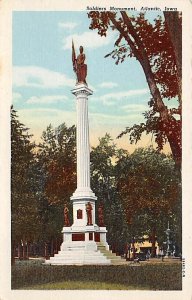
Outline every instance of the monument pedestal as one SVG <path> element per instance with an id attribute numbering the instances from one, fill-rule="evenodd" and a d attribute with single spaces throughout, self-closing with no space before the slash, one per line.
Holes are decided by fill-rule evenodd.
<path id="1" fill-rule="evenodd" d="M 111 264 L 111 262 L 98 248 L 98 243 L 104 245 L 106 250 L 109 250 L 109 247 L 106 241 L 106 233 L 107 231 L 105 227 L 99 228 L 96 224 L 91 226 L 79 226 L 63 227 L 63 242 L 61 245 L 60 251 L 53 257 L 46 261 L 46 264 L 57 265 L 73 265 L 96 264 Z"/>
<path id="2" fill-rule="evenodd" d="M 90 187 L 90 157 L 89 134 L 88 109 L 88 96 L 92 95 L 92 91 L 88 88 L 86 84 L 78 84 L 71 92 L 76 96 L 77 112 L 77 189 L 71 197 L 70 199 L 73 204 L 73 223 L 71 227 L 63 227 L 62 234 L 63 232 L 63 242 L 60 250 L 58 254 L 46 261 L 46 264 L 59 265 L 71 265 L 94 264 L 110 264 L 111 260 L 104 255 L 99 249 L 98 244 L 104 246 L 106 250 L 109 250 L 109 246 L 106 241 L 106 234 L 107 232 L 106 227 L 99 227 L 95 222 L 95 203 L 97 198 Z"/>

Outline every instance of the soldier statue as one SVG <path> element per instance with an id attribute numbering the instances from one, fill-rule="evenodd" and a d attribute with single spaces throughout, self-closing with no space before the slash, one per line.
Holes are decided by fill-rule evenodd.
<path id="1" fill-rule="evenodd" d="M 83 48 L 81 45 L 79 49 L 80 53 L 76 58 L 75 50 L 74 45 L 72 40 L 72 57 L 73 69 L 76 74 L 77 78 L 77 84 L 81 83 L 85 83 L 87 85 L 86 81 L 87 71 L 87 65 L 83 62 L 85 62 L 85 54 L 83 52 Z"/>
<path id="2" fill-rule="evenodd" d="M 69 227 L 70 226 L 69 215 L 69 210 L 66 204 L 64 206 L 64 226 Z"/>
<path id="3" fill-rule="evenodd" d="M 91 204 L 89 201 L 86 205 L 87 220 L 87 225 L 93 225 L 92 222 L 92 209 L 93 209 Z"/>

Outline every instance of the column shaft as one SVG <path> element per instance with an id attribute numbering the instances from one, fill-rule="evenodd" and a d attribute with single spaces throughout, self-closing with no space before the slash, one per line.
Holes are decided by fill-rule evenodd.
<path id="1" fill-rule="evenodd" d="M 96 200 L 95 194 L 92 191 L 90 185 L 90 154 L 89 135 L 89 131 L 88 108 L 88 95 L 92 95 L 92 91 L 85 85 L 84 84 L 80 85 L 77 85 L 72 92 L 76 97 L 77 122 L 77 126 L 76 130 L 77 136 L 76 140 L 77 142 L 77 188 L 75 192 L 71 198 L 71 200 L 84 199 L 92 199 Z"/>
<path id="2" fill-rule="evenodd" d="M 88 111 L 88 100 L 85 94 L 82 98 L 81 95 L 77 98 L 77 190 L 86 188 L 90 189 L 90 156 L 89 135 L 89 130 Z"/>

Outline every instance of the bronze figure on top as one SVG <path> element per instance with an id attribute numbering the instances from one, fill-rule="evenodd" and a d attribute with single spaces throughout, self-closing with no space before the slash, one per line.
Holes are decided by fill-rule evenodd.
<path id="1" fill-rule="evenodd" d="M 73 40 L 72 42 L 72 57 L 73 69 L 76 74 L 77 78 L 77 84 L 80 83 L 85 83 L 87 85 L 86 81 L 87 71 L 87 65 L 83 62 L 85 62 L 85 54 L 83 52 L 83 48 L 81 45 L 79 49 L 80 53 L 76 58 L 75 50 Z"/>

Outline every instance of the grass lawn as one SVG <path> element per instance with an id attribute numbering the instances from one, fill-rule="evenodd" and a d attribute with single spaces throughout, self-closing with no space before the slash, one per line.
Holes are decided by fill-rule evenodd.
<path id="1" fill-rule="evenodd" d="M 101 266 L 97 265 L 90 266 L 86 265 L 82 266 L 57 266 L 43 265 L 41 260 L 30 260 L 26 261 L 17 261 L 15 265 L 12 266 L 12 289 L 32 289 L 39 290 L 44 289 L 60 290 L 58 289 L 69 290 L 82 290 L 86 289 L 97 290 L 163 290 L 182 290 L 182 267 L 181 262 L 176 263 L 158 261 L 157 263 L 151 262 L 136 264 L 132 264 Z"/>
<path id="2" fill-rule="evenodd" d="M 120 284 L 111 283 L 99 282 L 89 281 L 85 282 L 81 281 L 65 281 L 61 282 L 57 282 L 42 284 L 24 288 L 24 290 L 147 290 L 151 289 L 149 287 Z"/>

